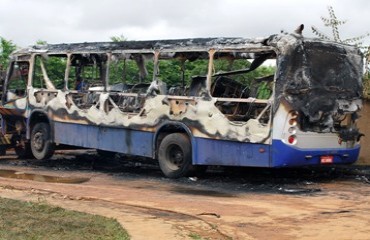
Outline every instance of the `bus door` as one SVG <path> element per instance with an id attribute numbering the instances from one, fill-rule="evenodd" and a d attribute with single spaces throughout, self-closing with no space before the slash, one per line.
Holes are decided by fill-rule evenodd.
<path id="1" fill-rule="evenodd" d="M 0 105 L 1 123 L 1 134 L 0 143 L 3 155 L 7 146 L 11 145 L 16 148 L 19 145 L 24 145 L 24 134 L 26 130 L 26 119 L 28 106 L 27 95 L 27 84 L 29 72 L 29 67 L 30 65 L 28 61 L 15 61 L 10 64 L 3 88 L 2 104 Z"/>

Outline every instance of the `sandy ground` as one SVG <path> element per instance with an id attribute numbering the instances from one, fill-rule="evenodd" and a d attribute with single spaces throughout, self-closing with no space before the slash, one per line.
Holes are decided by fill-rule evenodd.
<path id="1" fill-rule="evenodd" d="M 249 169 L 235 171 L 231 169 L 224 171 L 217 169 L 209 171 L 201 179 L 185 178 L 177 180 L 164 179 L 156 165 L 138 164 L 129 161 L 125 165 L 114 170 L 102 167 L 97 168 L 95 163 L 88 159 L 94 158 L 94 153 L 82 154 L 77 153 L 76 157 L 66 154 L 58 155 L 51 160 L 41 162 L 18 160 L 12 155 L 0 158 L 0 196 L 8 198 L 44 202 L 70 209 L 102 215 L 115 218 L 126 228 L 133 239 L 194 239 L 196 235 L 206 239 L 370 239 L 370 180 L 370 168 L 365 167 L 348 169 L 344 168 L 310 169 L 300 170 L 294 169 L 278 171 Z"/>

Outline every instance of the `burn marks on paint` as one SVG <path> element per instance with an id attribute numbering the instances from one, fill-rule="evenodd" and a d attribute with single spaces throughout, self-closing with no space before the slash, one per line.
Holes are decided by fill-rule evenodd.
<path id="1" fill-rule="evenodd" d="M 342 117 L 357 112 L 361 106 L 362 74 L 362 56 L 357 48 L 336 43 L 302 38 L 301 30 L 294 34 L 284 34 L 258 39 L 226 38 L 191 39 L 151 41 L 133 41 L 114 43 L 88 43 L 39 46 L 28 49 L 20 50 L 14 54 L 19 57 L 32 53 L 36 55 L 41 51 L 56 56 L 64 54 L 71 66 L 78 66 L 82 72 L 82 65 L 97 65 L 98 78 L 100 85 L 84 89 L 68 90 L 68 77 L 66 73 L 64 90 L 45 90 L 28 87 L 28 105 L 33 109 L 46 109 L 54 121 L 134 129 L 154 132 L 165 121 L 179 121 L 188 126 L 194 136 L 199 137 L 258 143 L 268 143 L 270 136 L 270 122 L 280 104 L 281 100 L 285 99 L 302 116 L 300 121 L 303 131 L 333 131 L 342 132 L 343 138 L 355 136 L 356 130 L 343 130 L 341 125 Z M 184 61 L 200 58 L 209 62 L 207 76 L 193 76 L 188 87 L 182 82 L 182 86 L 168 87 L 161 83 L 156 73 L 160 58 L 167 59 L 173 58 Z M 125 83 L 109 85 L 109 63 L 115 55 L 127 60 L 132 57 L 137 62 L 142 78 L 147 75 L 143 66 L 144 58 L 135 59 L 139 56 L 154 56 L 153 82 L 151 84 L 142 82 L 129 86 Z M 251 72 L 266 60 L 277 58 L 277 73 L 263 80 L 267 83 L 275 83 L 271 99 L 257 99 L 242 85 L 234 81 L 230 76 Z M 231 62 L 235 59 L 252 60 L 249 68 L 215 74 L 213 61 L 223 57 Z M 275 105 L 270 108 L 272 101 Z"/>
<path id="2" fill-rule="evenodd" d="M 362 83 L 362 55 L 356 47 L 352 46 L 317 40 L 309 39 L 305 39 L 300 36 L 292 35 L 286 35 L 284 36 L 276 36 L 270 39 L 270 45 L 280 48 L 281 52 L 289 54 L 280 54 L 278 60 L 279 70 L 277 74 L 276 86 L 276 90 L 275 94 L 277 102 L 282 98 L 286 99 L 294 109 L 302 113 L 301 126 L 305 131 L 314 131 L 323 132 L 336 131 L 337 125 L 340 125 L 339 119 L 346 114 L 351 114 L 361 109 Z"/>

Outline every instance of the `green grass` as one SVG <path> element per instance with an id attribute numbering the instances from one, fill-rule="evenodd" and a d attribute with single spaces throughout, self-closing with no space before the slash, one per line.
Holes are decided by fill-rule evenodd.
<path id="1" fill-rule="evenodd" d="M 116 220 L 107 218 L 101 216 L 88 214 L 74 211 L 69 211 L 62 208 L 49 206 L 50 205 L 19 201 L 0 198 L 0 239 L 30 239 L 34 240 L 49 239 L 66 239 L 70 240 L 77 239 L 105 239 L 124 240 L 129 239 L 128 234 Z"/>
<path id="2" fill-rule="evenodd" d="M 191 233 L 188 235 L 191 239 L 198 240 L 202 240 L 202 237 L 199 235 L 195 233 Z"/>

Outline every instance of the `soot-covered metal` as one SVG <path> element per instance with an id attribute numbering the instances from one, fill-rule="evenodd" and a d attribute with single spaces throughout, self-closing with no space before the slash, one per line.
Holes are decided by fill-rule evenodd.
<path id="1" fill-rule="evenodd" d="M 299 35 L 293 34 L 291 35 L 277 35 L 271 36 L 267 42 L 269 45 L 277 47 L 281 52 L 278 58 L 278 70 L 276 78 L 276 84 L 275 93 L 277 102 L 283 98 L 287 100 L 293 108 L 303 114 L 301 121 L 302 130 L 319 132 L 340 131 L 338 124 L 342 116 L 347 113 L 353 113 L 357 111 L 361 108 L 363 59 L 360 51 L 356 47 L 347 45 L 333 43 L 315 39 L 306 39 Z M 358 131 L 353 129 L 350 135 L 359 135 Z"/>

